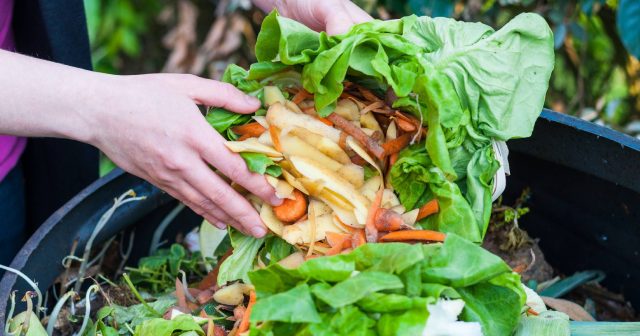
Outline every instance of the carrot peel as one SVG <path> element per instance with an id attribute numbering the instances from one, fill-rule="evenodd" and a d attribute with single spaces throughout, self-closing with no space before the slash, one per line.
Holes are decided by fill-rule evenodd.
<path id="1" fill-rule="evenodd" d="M 294 189 L 293 193 L 294 199 L 284 199 L 282 204 L 278 206 L 273 207 L 274 215 L 280 220 L 284 222 L 289 222 L 289 223 L 297 221 L 305 215 L 307 210 L 307 201 L 302 193 L 298 190 Z"/>
<path id="2" fill-rule="evenodd" d="M 403 230 L 391 232 L 383 236 L 378 240 L 381 242 L 396 242 L 419 241 L 430 241 L 441 242 L 445 240 L 446 235 L 441 232 L 429 230 Z"/>
<path id="3" fill-rule="evenodd" d="M 269 133 L 272 141 L 274 145 L 274 147 L 277 151 L 282 152 L 282 149 L 279 136 L 279 132 L 277 128 L 273 126 L 270 126 L 269 129 Z"/>
<path id="4" fill-rule="evenodd" d="M 366 239 L 369 242 L 375 242 L 378 237 L 378 230 L 375 223 L 377 214 L 380 208 L 381 203 L 384 189 L 382 185 L 376 194 L 376 195 L 373 201 L 369 210 L 365 227 Z"/>
<path id="5" fill-rule="evenodd" d="M 394 211 L 393 210 L 380 208 L 377 212 L 375 216 L 375 226 L 377 230 L 382 231 L 394 231 L 401 230 L 405 226 L 401 215 Z"/>
<path id="6" fill-rule="evenodd" d="M 253 307 L 256 302 L 256 295 L 255 291 L 251 290 L 249 297 L 249 301 L 245 312 L 243 315 L 243 318 L 238 328 L 238 334 L 245 332 L 249 329 L 250 319 L 251 312 Z"/>
<path id="7" fill-rule="evenodd" d="M 252 122 L 250 123 L 236 126 L 232 127 L 232 131 L 240 136 L 257 137 L 259 136 L 267 130 L 261 125 L 257 122 Z"/>
<path id="8" fill-rule="evenodd" d="M 417 218 L 417 220 L 421 220 L 422 219 L 438 212 L 439 212 L 439 205 L 437 199 L 433 199 L 421 207 L 420 208 Z"/>

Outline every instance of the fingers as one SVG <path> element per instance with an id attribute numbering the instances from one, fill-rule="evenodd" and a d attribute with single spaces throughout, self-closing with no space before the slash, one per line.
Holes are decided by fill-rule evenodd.
<path id="1" fill-rule="evenodd" d="M 325 16 L 326 17 L 325 24 L 325 29 L 328 35 L 337 35 L 347 33 L 353 25 L 374 20 L 369 14 L 350 1 L 340 1 L 341 10 L 335 10 L 335 7 L 332 13 Z"/>
<path id="2" fill-rule="evenodd" d="M 230 84 L 203 78 L 193 75 L 157 74 L 155 75 L 147 75 L 148 78 L 152 78 L 172 88 L 173 91 L 182 93 L 191 98 L 197 104 L 224 108 L 234 112 L 243 113 L 254 113 L 261 105 L 260 101 L 256 98 L 246 94 Z"/>
<path id="3" fill-rule="evenodd" d="M 265 235 L 267 231 L 256 211 L 248 201 L 234 190 L 221 178 L 217 175 L 206 165 L 203 163 L 192 168 L 188 176 L 184 176 L 191 186 L 205 197 L 205 201 L 198 205 L 212 210 L 217 207 L 237 222 L 234 226 L 245 233 L 248 233 L 256 237 L 261 237 Z"/>
<path id="4" fill-rule="evenodd" d="M 204 160 L 214 166 L 223 174 L 266 202 L 272 205 L 280 205 L 283 201 L 276 196 L 274 188 L 268 184 L 264 176 L 250 172 L 247 167 L 243 159 L 238 155 L 228 150 L 224 144 L 224 140 L 217 132 L 211 132 L 212 136 L 212 140 L 204 142 L 200 149 L 201 154 Z"/>
<path id="5" fill-rule="evenodd" d="M 208 208 L 200 205 L 206 202 L 206 198 L 187 183 L 180 183 L 180 185 L 162 187 L 162 189 L 173 197 L 179 200 L 196 213 L 201 216 L 213 225 L 220 229 L 226 229 L 227 224 L 232 225 L 229 220 L 228 215 L 218 208 L 217 206 Z"/>
<path id="6" fill-rule="evenodd" d="M 261 106 L 260 102 L 257 98 L 247 95 L 232 85 L 227 83 L 211 80 L 193 76 L 189 80 L 189 92 L 187 93 L 196 103 L 223 108 L 240 113 L 253 113 Z"/>

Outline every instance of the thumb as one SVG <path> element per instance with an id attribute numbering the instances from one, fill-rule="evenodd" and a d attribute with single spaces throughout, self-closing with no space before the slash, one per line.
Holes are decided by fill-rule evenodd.
<path id="1" fill-rule="evenodd" d="M 356 5 L 349 1 L 342 2 L 342 9 L 336 13 L 326 16 L 326 22 L 325 26 L 326 32 L 330 35 L 337 35 L 347 33 L 353 25 L 373 20 L 373 18 L 367 13 Z"/>

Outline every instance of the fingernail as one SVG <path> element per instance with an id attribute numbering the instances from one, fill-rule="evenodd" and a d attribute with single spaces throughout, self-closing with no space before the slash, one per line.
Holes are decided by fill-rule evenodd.
<path id="1" fill-rule="evenodd" d="M 276 206 L 278 206 L 282 204 L 284 200 L 276 196 L 272 196 L 270 200 L 271 205 Z"/>
<path id="2" fill-rule="evenodd" d="M 255 226 L 251 228 L 250 231 L 252 235 L 258 238 L 263 237 L 265 234 L 266 236 L 266 231 L 263 227 L 257 226 Z"/>
<path id="3" fill-rule="evenodd" d="M 261 105 L 261 104 L 260 100 L 255 97 L 249 95 L 245 95 L 245 100 L 248 104 L 255 105 Z"/>
<path id="4" fill-rule="evenodd" d="M 219 229 L 223 230 L 227 228 L 226 227 L 227 225 L 225 223 L 221 222 L 217 221 L 219 222 L 217 222 L 213 225 Z"/>

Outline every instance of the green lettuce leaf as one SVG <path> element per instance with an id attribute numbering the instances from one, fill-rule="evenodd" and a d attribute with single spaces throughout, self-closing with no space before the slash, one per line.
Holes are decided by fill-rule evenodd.
<path id="1" fill-rule="evenodd" d="M 402 282 L 397 276 L 387 273 L 367 271 L 360 273 L 341 282 L 332 287 L 318 286 L 312 288 L 313 294 L 319 299 L 323 301 L 331 307 L 338 308 L 354 303 L 374 292 L 391 289 L 397 289 L 405 287 Z"/>
<path id="2" fill-rule="evenodd" d="M 366 297 L 360 300 L 356 303 L 362 310 L 374 313 L 385 313 L 397 311 L 404 311 L 419 308 L 426 307 L 427 303 L 434 301 L 430 298 L 413 297 L 397 294 L 389 294 L 379 293 L 372 293 Z"/>
<path id="3" fill-rule="evenodd" d="M 272 73 L 288 66 L 302 67 L 302 86 L 314 95 L 316 108 L 321 117 L 331 113 L 342 91 L 344 78 L 364 83 L 374 81 L 379 88 L 390 87 L 399 98 L 394 105 L 414 113 L 429 129 L 424 146 L 428 160 L 404 161 L 390 181 L 408 209 L 416 208 L 435 196 L 441 203 L 441 213 L 423 223 L 425 227 L 456 233 L 475 242 L 480 242 L 487 228 L 492 181 L 499 164 L 493 159 L 492 141 L 529 136 L 542 107 L 553 65 L 553 41 L 551 32 L 544 19 L 535 14 L 520 14 L 498 31 L 480 23 L 459 22 L 451 19 L 410 16 L 391 21 L 374 21 L 356 25 L 346 34 L 331 37 L 311 30 L 299 23 L 279 16 L 274 11 L 264 21 L 257 45 L 258 65 L 254 73 Z M 402 174 L 412 175 L 402 178 Z"/>
<path id="4" fill-rule="evenodd" d="M 308 284 L 302 284 L 287 291 L 283 292 L 259 299 L 253 307 L 250 318 L 251 322 L 272 321 L 279 321 L 293 323 L 311 323 L 320 322 L 321 320 L 311 296 L 310 290 Z"/>
<path id="5" fill-rule="evenodd" d="M 180 315 L 171 320 L 166 320 L 162 318 L 156 318 L 147 320 L 140 325 L 137 326 L 135 330 L 134 336 L 166 336 L 181 335 L 188 332 L 192 332 L 191 335 L 197 335 L 204 336 L 205 334 L 201 326 L 195 321 L 191 315 L 183 314 L 185 315 Z"/>
<path id="6" fill-rule="evenodd" d="M 426 257 L 422 268 L 422 276 L 423 282 L 432 283 L 437 283 L 457 288 L 464 287 L 487 281 L 504 273 L 510 273 L 511 269 L 502 259 L 479 246 L 463 238 L 454 234 L 449 234 L 444 243 L 440 246 L 427 246 L 428 252 L 425 252 Z"/>
<path id="7" fill-rule="evenodd" d="M 449 233 L 455 233 L 475 242 L 482 241 L 482 232 L 479 228 L 480 225 L 487 226 L 477 222 L 472 208 L 463 195 L 458 184 L 447 179 L 440 169 L 434 165 L 429 154 L 426 149 L 418 144 L 410 147 L 401 152 L 397 162 L 393 165 L 389 175 L 391 184 L 398 193 L 401 203 L 408 209 L 418 208 L 431 199 L 437 199 L 440 209 L 438 213 L 428 217 L 420 223 L 424 228 Z"/>
<path id="8" fill-rule="evenodd" d="M 251 283 L 247 273 L 253 269 L 254 261 L 260 249 L 264 242 L 265 238 L 257 238 L 250 236 L 246 236 L 235 229 L 229 227 L 229 234 L 231 242 L 233 248 L 233 252 L 220 266 L 217 282 L 220 286 L 235 280 L 242 280 L 246 283 Z"/>
<path id="9" fill-rule="evenodd" d="M 425 307 L 418 309 L 414 309 L 398 313 L 391 313 L 383 314 L 380 318 L 377 325 L 377 331 L 380 336 L 391 336 L 414 335 L 422 335 L 429 314 Z"/>
<path id="10" fill-rule="evenodd" d="M 262 175 L 267 174 L 276 177 L 280 176 L 282 173 L 281 167 L 276 164 L 273 160 L 264 154 L 260 153 L 244 152 L 239 154 L 244 160 L 248 168 L 252 172 L 257 173 Z"/>
<path id="11" fill-rule="evenodd" d="M 423 260 L 424 256 L 419 245 L 413 245 L 401 243 L 394 243 L 374 244 L 370 243 L 364 245 L 353 251 L 350 255 L 354 260 L 356 264 L 356 269 L 360 271 L 363 270 L 375 271 L 399 274 L 408 268 Z"/>
<path id="12" fill-rule="evenodd" d="M 461 319 L 468 322 L 481 322 L 484 336 L 493 336 L 510 335 L 516 327 L 520 318 L 520 311 L 522 307 L 518 294 L 512 290 L 508 288 L 487 283 L 479 283 L 472 286 L 458 289 L 459 294 L 465 302 L 465 307 L 461 315 Z"/>
<path id="13" fill-rule="evenodd" d="M 248 123 L 251 119 L 251 115 L 240 114 L 234 113 L 221 108 L 210 108 L 205 117 L 206 121 L 219 133 L 223 135 L 227 140 L 236 140 L 238 135 L 231 131 L 231 127 Z"/>

